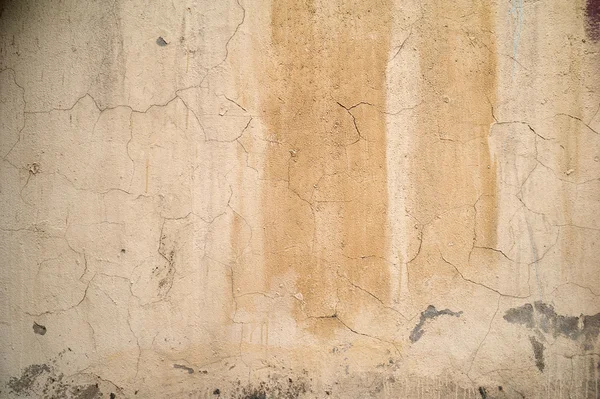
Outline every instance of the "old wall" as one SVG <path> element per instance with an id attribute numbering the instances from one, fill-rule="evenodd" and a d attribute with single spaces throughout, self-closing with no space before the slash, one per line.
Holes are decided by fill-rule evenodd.
<path id="1" fill-rule="evenodd" d="M 11 0 L 0 5 L 0 397 L 69 398 L 600 398 L 600 1 L 594 0 L 179 0 L 171 1 Z"/>

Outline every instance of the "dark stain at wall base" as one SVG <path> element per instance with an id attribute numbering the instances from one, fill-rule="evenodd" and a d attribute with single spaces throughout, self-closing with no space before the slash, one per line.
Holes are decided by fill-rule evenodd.
<path id="1" fill-rule="evenodd" d="M 98 398 L 102 396 L 97 385 L 90 385 L 82 387 L 74 387 L 70 390 L 72 399 L 93 399 Z"/>
<path id="2" fill-rule="evenodd" d="M 454 312 L 448 309 L 440 310 L 438 311 L 433 305 L 429 305 L 425 311 L 421 313 L 420 319 L 418 324 L 414 328 L 411 333 L 409 338 L 413 343 L 419 340 L 425 332 L 422 328 L 427 320 L 435 318 L 442 315 L 447 315 L 459 317 L 462 313 L 462 311 Z"/>
<path id="3" fill-rule="evenodd" d="M 587 24 L 587 33 L 590 38 L 595 41 L 600 40 L 600 0 L 587 0 L 586 12 Z"/>
<path id="4" fill-rule="evenodd" d="M 534 336 L 530 336 L 530 341 L 532 345 L 536 365 L 540 372 L 543 372 L 545 367 L 544 358 L 544 352 L 545 348 L 543 344 L 537 340 Z"/>
<path id="5" fill-rule="evenodd" d="M 48 365 L 44 364 L 35 364 L 27 367 L 22 373 L 20 377 L 12 377 L 7 384 L 8 388 L 14 393 L 19 394 L 27 394 L 30 390 L 35 382 L 42 374 L 46 373 L 50 373 L 50 369 Z"/>
<path id="6" fill-rule="evenodd" d="M 36 397 L 61 398 L 86 399 L 95 399 L 101 396 L 98 384 L 80 385 L 71 384 L 66 381 L 62 373 L 56 374 L 48 364 L 35 364 L 28 366 L 18 378 L 14 377 L 10 379 L 7 385 L 11 392 L 19 396 Z"/>
<path id="7" fill-rule="evenodd" d="M 298 382 L 289 378 L 287 380 L 283 379 L 279 380 L 273 380 L 269 382 L 261 382 L 257 384 L 240 387 L 230 396 L 226 395 L 224 396 L 242 399 L 264 399 L 271 398 L 292 399 L 296 399 L 300 397 L 304 397 L 308 390 L 306 383 L 302 381 Z M 216 390 L 217 394 L 221 394 L 220 390 Z"/>
<path id="8" fill-rule="evenodd" d="M 34 364 L 29 366 L 24 369 L 19 377 L 13 377 L 7 382 L 6 386 L 11 393 L 20 397 L 45 398 L 93 399 L 105 397 L 101 391 L 100 383 L 100 379 L 96 379 L 95 383 L 86 377 L 83 379 L 86 383 L 78 383 L 77 376 L 67 377 L 56 369 L 56 358 L 45 364 Z M 111 399 L 116 398 L 116 396 L 113 392 L 110 397 Z M 63 355 L 66 351 L 59 353 L 59 357 Z"/>
<path id="9" fill-rule="evenodd" d="M 553 306 L 537 300 L 533 305 L 527 304 L 520 307 L 510 309 L 504 314 L 504 319 L 510 323 L 522 325 L 535 331 L 551 334 L 554 338 L 563 336 L 574 341 L 580 342 L 584 349 L 588 350 L 592 348 L 600 332 L 600 313 L 593 315 L 570 316 L 558 315 L 555 311 Z"/>

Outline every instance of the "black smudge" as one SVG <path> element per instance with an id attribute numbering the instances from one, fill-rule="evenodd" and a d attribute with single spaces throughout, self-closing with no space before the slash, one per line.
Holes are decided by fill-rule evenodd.
<path id="1" fill-rule="evenodd" d="M 35 322 L 34 322 L 33 326 L 33 330 L 35 334 L 41 335 L 45 335 L 47 331 L 47 329 L 46 327 Z"/>
<path id="2" fill-rule="evenodd" d="M 182 369 L 186 371 L 187 371 L 188 375 L 189 374 L 195 373 L 194 372 L 193 368 L 188 367 L 184 365 L 177 364 L 173 364 L 173 367 L 177 369 Z"/>

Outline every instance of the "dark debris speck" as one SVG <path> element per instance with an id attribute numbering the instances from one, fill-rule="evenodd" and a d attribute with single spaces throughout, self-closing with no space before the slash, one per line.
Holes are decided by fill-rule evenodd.
<path id="1" fill-rule="evenodd" d="M 46 327 L 35 322 L 34 322 L 33 326 L 33 330 L 35 334 L 41 335 L 45 335 L 47 331 L 47 329 Z"/>

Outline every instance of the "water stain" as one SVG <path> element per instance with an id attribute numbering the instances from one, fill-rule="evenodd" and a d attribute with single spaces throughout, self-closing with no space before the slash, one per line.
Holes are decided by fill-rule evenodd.
<path id="1" fill-rule="evenodd" d="M 305 312 L 315 315 L 333 314 L 336 301 L 336 281 L 340 272 L 385 300 L 390 291 L 382 281 L 388 281 L 388 265 L 383 259 L 388 248 L 387 220 L 386 145 L 385 115 L 380 110 L 386 108 L 385 75 L 390 43 L 392 15 L 390 0 L 351 0 L 324 2 L 284 0 L 272 2 L 271 21 L 272 58 L 264 72 L 261 113 L 270 137 L 264 167 L 267 180 L 263 185 L 264 254 L 266 278 L 272 283 L 282 276 L 296 276 L 296 289 L 302 294 Z M 288 164 L 284 174 L 270 166 Z"/>
<path id="2" fill-rule="evenodd" d="M 504 318 L 507 322 L 522 325 L 534 331 L 539 331 L 551 335 L 555 338 L 562 336 L 571 340 L 580 342 L 584 349 L 588 350 L 592 349 L 600 332 L 600 313 L 594 315 L 568 316 L 557 314 L 553 306 L 537 300 L 533 305 L 528 303 L 520 307 L 512 308 L 506 311 Z"/>
<path id="3" fill-rule="evenodd" d="M 452 311 L 448 309 L 438 310 L 433 305 L 429 305 L 425 311 L 421 312 L 420 319 L 419 321 L 412 331 L 409 337 L 412 343 L 419 341 L 418 340 L 422 337 L 425 332 L 423 328 L 427 320 L 431 320 L 437 317 L 442 315 L 446 315 L 458 317 L 462 314 L 462 311 L 456 312 Z"/>
<path id="4" fill-rule="evenodd" d="M 497 198 L 496 164 L 492 159 L 488 142 L 489 128 L 494 121 L 492 107 L 496 100 L 497 84 L 497 58 L 494 31 L 494 6 L 490 1 L 476 2 L 461 0 L 454 2 L 442 2 L 429 0 L 423 3 L 423 20 L 415 29 L 418 40 L 414 47 L 418 52 L 420 68 L 420 96 L 422 100 L 417 116 L 417 128 L 411 140 L 415 143 L 410 158 L 411 162 L 410 171 L 412 192 L 409 210 L 414 217 L 423 222 L 427 222 L 450 209 L 460 206 L 474 205 L 484 195 L 486 199 L 485 205 L 477 215 L 478 244 L 492 247 L 496 244 L 497 210 Z"/>

